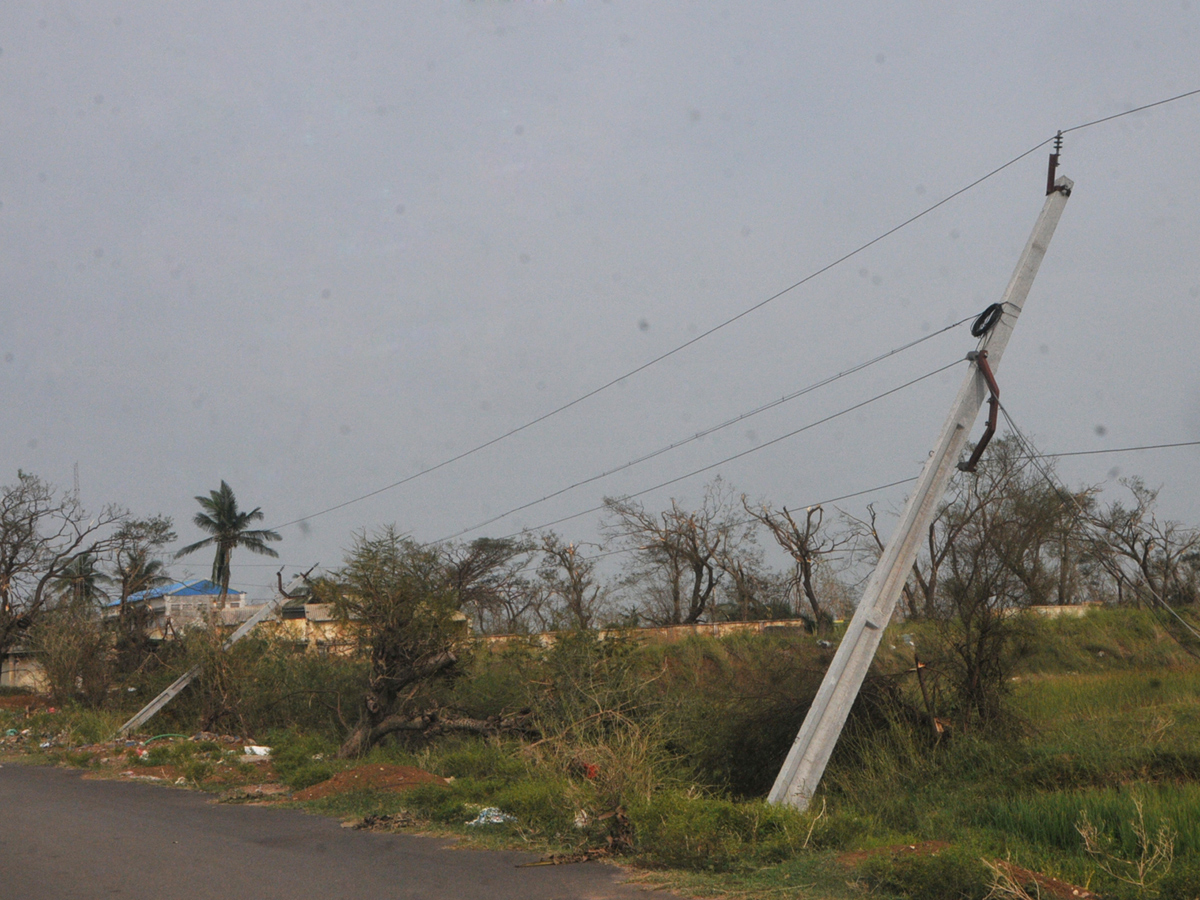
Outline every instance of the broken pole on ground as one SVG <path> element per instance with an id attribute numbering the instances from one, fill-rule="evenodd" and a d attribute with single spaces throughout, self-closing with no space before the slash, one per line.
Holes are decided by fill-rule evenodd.
<path id="1" fill-rule="evenodd" d="M 201 666 L 194 666 L 183 674 L 117 730 L 117 737 L 123 737 L 143 725 L 152 718 L 191 683 L 201 672 Z M 260 623 L 275 612 L 288 598 L 290 592 L 300 587 L 305 581 L 306 574 L 294 576 L 286 589 L 282 590 L 278 599 L 266 603 L 249 619 L 236 629 L 233 633 L 222 645 L 222 650 L 227 650 L 235 643 L 247 635 Z"/>

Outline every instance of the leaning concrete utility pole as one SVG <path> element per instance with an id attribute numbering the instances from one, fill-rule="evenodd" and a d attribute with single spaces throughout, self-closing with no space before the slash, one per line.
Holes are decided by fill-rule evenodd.
<path id="1" fill-rule="evenodd" d="M 999 390 L 993 377 L 1074 184 L 1065 177 L 1055 178 L 1057 152 L 1051 159 L 1045 204 L 1000 303 L 989 307 L 976 322 L 971 332 L 980 338 L 976 351 L 969 353 L 970 367 L 939 437 L 865 590 L 858 606 L 807 715 L 768 796 L 768 802 L 804 809 L 814 794 L 915 561 L 922 538 L 933 519 L 956 466 L 972 472 L 983 447 L 995 429 Z M 988 427 L 969 462 L 957 463 L 985 398 L 991 403 Z"/>

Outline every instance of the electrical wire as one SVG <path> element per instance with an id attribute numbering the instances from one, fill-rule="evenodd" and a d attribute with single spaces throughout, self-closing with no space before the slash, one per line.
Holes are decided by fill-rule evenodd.
<path id="1" fill-rule="evenodd" d="M 1061 135 L 1081 130 L 1156 107 L 1177 101 L 1191 96 L 1200 95 L 1200 89 L 1195 89 L 1125 111 L 1077 125 L 1062 130 Z"/>
<path id="2" fill-rule="evenodd" d="M 471 448 L 385 486 L 310 514 L 274 526 L 274 530 L 292 526 L 353 505 L 422 477 L 482 451 L 557 415 L 650 368 L 720 331 L 847 261 L 969 191 L 1054 141 L 1053 136 L 1038 143 L 917 213 L 775 293 L 711 327 L 685 342 L 541 415 Z M 1060 131 L 1061 135 L 1088 128 L 1145 110 L 1177 101 L 1200 93 L 1198 89 L 1186 92 L 1105 117 L 1076 125 Z"/>
<path id="3" fill-rule="evenodd" d="M 1200 440 L 1188 441 L 1103 449 L 1044 454 L 1045 458 L 1061 458 L 1119 453 L 1185 447 L 1200 446 Z"/>
<path id="4" fill-rule="evenodd" d="M 626 470 L 751 418 L 756 415 L 784 404 L 872 366 L 960 326 L 975 317 L 968 316 L 935 332 L 890 350 L 819 381 L 689 436 L 612 468 L 580 480 L 543 496 L 507 510 L 486 520 L 463 529 L 443 539 L 450 540 L 492 524 L 518 512 L 531 508 L 570 491 Z"/>
<path id="5" fill-rule="evenodd" d="M 834 413 L 800 427 L 763 443 L 720 460 L 630 494 L 624 495 L 618 499 L 625 502 L 682 481 L 757 452 L 887 397 L 943 372 L 963 362 L 960 358 L 930 372 Z M 525 531 L 537 531 L 606 509 L 608 504 L 603 504 L 527 529 L 507 535 L 504 538 L 516 537 Z M 465 532 L 438 540 L 434 544 L 445 542 Z"/>
<path id="6" fill-rule="evenodd" d="M 553 417 L 654 366 L 729 326 L 847 261 L 998 174 L 1033 153 L 1052 142 L 1054 138 L 1047 138 L 912 216 L 757 303 L 726 319 L 685 342 L 553 409 L 480 444 L 385 486 L 311 514 L 274 526 L 272 530 L 279 530 L 344 508 L 398 487 L 473 455 Z"/>

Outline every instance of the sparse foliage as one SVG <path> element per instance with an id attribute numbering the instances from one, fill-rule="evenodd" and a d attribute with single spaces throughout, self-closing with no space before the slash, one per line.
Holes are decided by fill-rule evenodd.
<path id="1" fill-rule="evenodd" d="M 436 551 L 422 547 L 390 527 L 371 534 L 359 533 L 340 571 L 313 583 L 314 594 L 320 601 L 332 603 L 340 619 L 354 636 L 360 653 L 369 659 L 368 683 L 359 709 L 359 718 L 340 750 L 342 756 L 356 756 L 366 751 L 385 736 L 408 728 L 414 717 L 433 708 L 433 699 L 422 690 L 430 680 L 448 675 L 458 661 L 456 619 L 460 597 L 448 568 Z"/>
<path id="2" fill-rule="evenodd" d="M 535 554 L 535 546 L 530 540 L 482 537 L 464 545 L 452 546 L 444 551 L 445 565 L 452 588 L 458 593 L 460 609 L 472 617 L 479 632 L 519 633 L 544 627 L 544 593 L 523 574 Z"/>
<path id="3" fill-rule="evenodd" d="M 777 513 L 765 503 L 754 509 L 743 497 L 743 506 L 750 515 L 768 529 L 780 547 L 790 555 L 796 564 L 791 586 L 797 594 L 802 594 L 812 612 L 812 620 L 817 631 L 824 633 L 832 626 L 833 616 L 828 608 L 829 604 L 818 597 L 814 576 L 822 560 L 843 547 L 851 539 L 847 536 L 831 536 L 824 527 L 824 511 L 820 505 L 806 508 L 803 525 L 798 524 L 790 511 L 784 506 Z"/>
<path id="4" fill-rule="evenodd" d="M 634 553 L 636 564 L 629 580 L 643 594 L 638 608 L 647 620 L 660 625 L 696 623 L 705 615 L 734 555 L 749 542 L 752 528 L 735 518 L 732 497 L 718 478 L 707 487 L 700 507 L 689 512 L 672 499 L 670 509 L 659 513 L 648 512 L 637 502 L 607 498 L 605 504 L 610 516 L 605 530 L 615 544 Z"/>
<path id="5" fill-rule="evenodd" d="M 592 627 L 595 616 L 603 600 L 603 588 L 595 574 L 595 562 L 584 555 L 580 544 L 564 542 L 555 532 L 547 532 L 541 537 L 540 550 L 542 556 L 538 575 L 550 598 L 556 602 L 555 623 L 576 629 L 587 629 Z"/>
<path id="6" fill-rule="evenodd" d="M 35 475 L 18 471 L 17 481 L 0 489 L 0 654 L 4 653 L 21 640 L 43 610 L 53 604 L 74 567 L 79 568 L 77 575 L 91 577 L 95 567 L 78 561 L 100 559 L 116 545 L 115 530 L 128 519 L 128 512 L 113 504 L 90 516 L 74 493 L 58 491 Z M 84 582 L 76 579 L 75 583 L 83 589 Z"/>

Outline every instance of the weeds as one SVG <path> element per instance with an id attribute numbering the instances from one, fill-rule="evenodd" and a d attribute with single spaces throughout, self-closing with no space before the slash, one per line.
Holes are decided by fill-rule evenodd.
<path id="1" fill-rule="evenodd" d="M 1129 824 L 1136 840 L 1135 853 L 1126 858 L 1113 838 L 1091 822 L 1085 810 L 1081 810 L 1076 828 L 1083 841 L 1085 850 L 1100 869 L 1117 881 L 1134 886 L 1142 893 L 1157 894 L 1153 887 L 1170 871 L 1174 858 L 1177 834 L 1168 820 L 1161 820 L 1152 834 L 1146 823 L 1141 798 L 1133 798 L 1135 813 Z"/>

